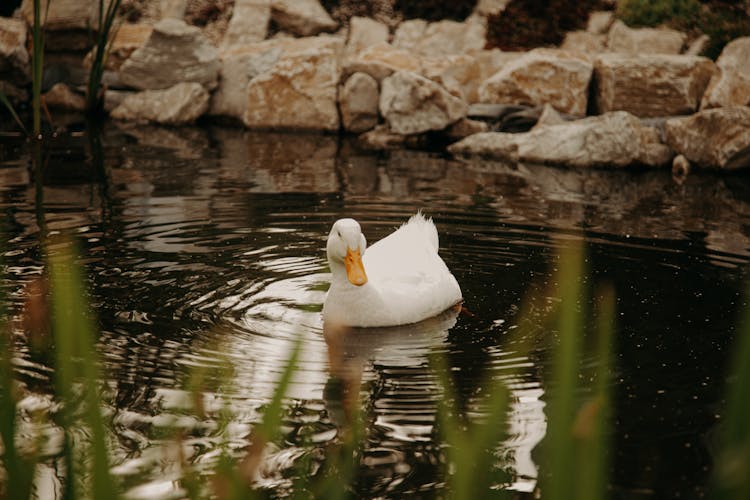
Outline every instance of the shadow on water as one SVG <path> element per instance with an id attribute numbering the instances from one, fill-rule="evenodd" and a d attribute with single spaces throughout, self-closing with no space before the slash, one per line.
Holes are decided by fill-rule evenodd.
<path id="1" fill-rule="evenodd" d="M 296 337 L 304 339 L 299 368 L 289 388 L 285 446 L 274 451 L 262 476 L 263 485 L 283 493 L 292 486 L 288 475 L 311 439 L 315 448 L 334 440 L 355 391 L 364 393 L 369 432 L 361 470 L 361 493 L 373 496 L 431 495 L 442 487 L 436 478 L 440 452 L 434 430 L 436 402 L 441 396 L 425 357 L 431 353 L 445 353 L 461 401 L 474 401 L 482 391 L 485 373 L 513 374 L 509 437 L 498 454 L 515 490 L 533 491 L 539 472 L 533 451 L 546 433 L 545 394 L 552 381 L 545 374 L 556 332 L 520 360 L 505 342 L 519 326 L 519 309 L 526 294 L 545 294 L 555 279 L 555 240 L 586 240 L 590 286 L 608 282 L 616 290 L 618 316 L 615 340 L 613 485 L 616 496 L 653 498 L 702 495 L 707 487 L 728 352 L 733 340 L 750 248 L 750 179 L 698 173 L 678 182 L 664 171 L 571 170 L 452 159 L 416 151 L 366 152 L 344 138 L 315 135 L 261 134 L 217 127 L 177 129 L 109 124 L 95 133 L 75 134 L 50 145 L 41 176 L 28 167 L 33 154 L 20 144 L 0 144 L 0 198 L 8 247 L 4 257 L 12 316 L 22 316 L 25 289 L 42 273 L 40 242 L 46 233 L 73 232 L 79 240 L 90 284 L 90 299 L 102 331 L 99 348 L 111 389 L 115 470 L 136 498 L 167 494 L 176 473 L 158 453 L 168 428 L 183 426 L 194 464 L 208 463 L 222 441 L 240 451 L 270 394 Z M 429 328 L 348 334 L 345 344 L 323 331 L 319 313 L 329 278 L 323 250 L 330 225 L 338 217 L 351 216 L 361 221 L 369 242 L 378 241 L 419 208 L 435 218 L 441 238 L 441 253 L 459 281 L 470 315 L 439 319 Z M 192 367 L 216 365 L 221 358 L 231 364 L 233 384 L 222 397 L 230 402 L 234 419 L 224 431 L 217 431 L 217 413 L 209 411 L 199 421 L 184 419 L 185 378 Z M 20 347 L 15 364 L 27 406 L 47 398 L 50 366 Z M 53 446 L 40 480 L 57 485 Z M 541 309 L 525 321 L 542 318 Z"/>

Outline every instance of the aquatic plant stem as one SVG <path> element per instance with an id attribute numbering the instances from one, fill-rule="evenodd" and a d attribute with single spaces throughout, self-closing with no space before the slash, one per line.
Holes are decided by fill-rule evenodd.
<path id="1" fill-rule="evenodd" d="M 104 4 L 106 0 L 99 0 L 98 32 L 97 35 L 94 56 L 89 75 L 86 100 L 86 108 L 88 113 L 93 113 L 99 111 L 102 106 L 101 83 L 107 56 L 109 52 L 114 34 L 112 30 L 116 16 L 120 6 L 121 0 L 110 0 L 105 11 Z"/>

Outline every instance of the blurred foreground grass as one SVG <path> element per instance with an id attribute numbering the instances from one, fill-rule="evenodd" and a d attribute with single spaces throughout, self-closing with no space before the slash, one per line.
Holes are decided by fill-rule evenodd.
<path id="1" fill-rule="evenodd" d="M 589 290 L 582 245 L 565 242 L 561 247 L 554 289 L 527 298 L 511 341 L 518 355 L 528 354 L 537 343 L 549 343 L 550 331 L 557 332 L 547 390 L 547 433 L 537 453 L 540 473 L 536 497 L 547 499 L 599 499 L 611 496 L 608 489 L 611 400 L 612 347 L 615 325 L 615 297 L 611 288 Z M 55 239 L 45 246 L 51 336 L 31 332 L 28 340 L 38 349 L 46 349 L 54 365 L 54 396 L 60 410 L 37 418 L 54 420 L 64 435 L 61 453 L 64 467 L 60 497 L 64 499 L 96 498 L 117 499 L 125 493 L 122 480 L 112 474 L 109 442 L 112 424 L 104 412 L 107 390 L 96 350 L 97 336 L 94 318 L 87 304 L 84 278 L 70 240 Z M 507 417 L 512 399 L 507 379 L 487 378 L 480 415 L 458 408 L 451 372 L 444 357 L 434 356 L 431 363 L 443 396 L 439 404 L 437 424 L 442 441 L 444 477 L 435 480 L 444 485 L 443 496 L 461 499 L 493 497 L 517 498 L 520 494 L 507 490 L 508 478 L 498 463 L 497 451 L 508 436 Z M 184 457 L 176 490 L 178 497 L 232 499 L 265 498 L 274 494 L 258 486 L 256 479 L 269 445 L 283 446 L 285 395 L 297 365 L 302 346 L 298 340 L 294 346 L 261 421 L 254 426 L 242 455 L 231 452 L 226 442 L 210 471 L 198 470 Z M 722 445 L 715 468 L 713 498 L 750 499 L 750 363 L 750 309 L 743 318 L 732 372 L 734 379 L 728 389 L 728 404 L 722 424 Z M 33 436 L 23 447 L 19 430 L 18 392 L 13 367 L 15 338 L 9 324 L 0 333 L 0 436 L 2 447 L 2 469 L 0 473 L 0 498 L 18 499 L 36 498 L 35 470 L 43 458 L 43 436 Z M 354 498 L 366 432 L 359 404 L 355 404 L 347 423 L 326 450 L 321 466 L 312 471 L 309 454 L 297 461 L 291 495 L 295 498 Z M 187 388 L 193 396 L 192 410 L 197 416 L 204 412 L 202 396 L 209 380 L 218 377 L 231 387 L 231 368 L 212 375 L 197 367 L 189 374 Z M 231 407 L 226 406 L 219 417 L 221 427 L 231 420 Z M 530 321 L 530 310 L 546 310 L 543 320 Z M 582 366 L 581 359 L 597 359 L 595 366 Z M 593 310 L 587 310 L 592 292 L 596 298 Z M 175 430 L 174 439 L 180 445 L 181 435 Z"/>

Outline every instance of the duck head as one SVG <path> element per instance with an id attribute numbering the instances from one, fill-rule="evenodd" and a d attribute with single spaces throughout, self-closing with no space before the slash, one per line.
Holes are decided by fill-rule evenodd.
<path id="1" fill-rule="evenodd" d="M 367 244 L 358 222 L 353 219 L 347 218 L 336 221 L 329 234 L 327 245 L 327 256 L 333 275 L 340 273 L 342 268 L 346 270 L 346 277 L 351 284 L 361 286 L 367 283 L 368 279 L 363 266 L 362 259 Z"/>

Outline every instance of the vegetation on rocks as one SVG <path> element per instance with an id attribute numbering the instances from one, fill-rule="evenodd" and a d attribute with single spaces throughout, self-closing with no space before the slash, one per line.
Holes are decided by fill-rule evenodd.
<path id="1" fill-rule="evenodd" d="M 537 0 L 516 0 L 509 3 L 503 12 L 488 17 L 487 46 L 491 48 L 497 47 L 503 50 L 522 50 L 542 46 L 549 46 L 561 44 L 566 32 L 584 28 L 588 19 L 589 12 L 603 8 L 603 2 L 599 0 L 585 0 L 581 1 L 561 0 L 553 0 L 548 2 Z"/>
<path id="2" fill-rule="evenodd" d="M 705 51 L 705 55 L 714 59 L 720 54 L 723 47 L 732 40 L 739 37 L 750 35 L 750 9 L 745 1 L 739 0 L 722 1 L 718 0 L 659 0 L 655 1 L 637 0 L 625 0 L 618 3 L 617 16 L 630 26 L 652 26 L 665 25 L 689 32 L 707 34 L 711 39 Z"/>

